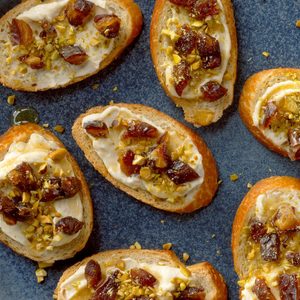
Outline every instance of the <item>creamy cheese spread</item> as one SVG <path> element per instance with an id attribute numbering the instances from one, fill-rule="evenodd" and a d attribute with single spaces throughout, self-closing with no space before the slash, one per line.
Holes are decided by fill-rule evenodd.
<path id="1" fill-rule="evenodd" d="M 46 162 L 54 171 L 58 167 L 62 169 L 69 176 L 74 176 L 74 174 L 71 163 L 66 159 L 58 163 L 49 158 L 48 155 L 54 150 L 58 149 L 59 147 L 55 142 L 48 140 L 39 134 L 33 133 L 27 142 L 16 142 L 12 143 L 3 159 L 0 163 L 0 180 L 3 180 L 10 171 L 14 169 L 23 162 L 31 163 L 42 163 Z M 54 202 L 54 206 L 57 212 L 61 213 L 61 218 L 54 218 L 54 224 L 62 218 L 64 217 L 71 216 L 82 222 L 83 219 L 83 208 L 80 195 L 76 194 L 73 198 L 59 200 Z M 0 227 L 1 231 L 14 240 L 25 246 L 29 246 L 30 242 L 26 238 L 23 232 L 28 225 L 22 222 L 19 222 L 15 225 L 8 225 L 3 219 L 2 213 L 0 215 Z M 59 241 L 52 241 L 51 246 L 60 246 L 69 243 L 78 236 L 78 234 L 70 235 L 66 235 L 62 233 L 58 234 L 63 238 Z"/>
<path id="2" fill-rule="evenodd" d="M 141 189 L 145 190 L 159 198 L 166 199 L 180 197 L 184 197 L 184 201 L 188 203 L 193 200 L 193 197 L 203 182 L 204 178 L 204 171 L 202 161 L 202 157 L 197 148 L 190 138 L 186 136 L 181 139 L 178 138 L 178 133 L 174 130 L 168 128 L 168 132 L 171 138 L 169 139 L 178 147 L 185 145 L 190 145 L 191 149 L 191 153 L 190 156 L 194 158 L 190 165 L 199 175 L 199 178 L 193 181 L 183 184 L 181 190 L 175 192 L 171 195 L 161 189 L 150 181 L 144 181 L 138 175 L 127 176 L 122 172 L 118 160 L 118 154 L 116 150 L 120 136 L 109 136 L 106 138 L 97 139 L 89 135 L 92 141 L 94 149 L 102 160 L 110 175 L 120 182 L 134 189 Z M 108 128 L 111 126 L 114 120 L 121 116 L 128 120 L 138 120 L 143 121 L 155 127 L 161 135 L 167 130 L 165 130 L 144 116 L 134 114 L 128 109 L 115 106 L 111 106 L 101 113 L 88 115 L 83 119 L 82 124 L 83 127 L 90 122 L 97 120 L 104 122 Z"/>
<path id="3" fill-rule="evenodd" d="M 175 285 L 171 280 L 175 278 L 179 278 L 188 281 L 192 280 L 192 277 L 187 277 L 183 274 L 179 268 L 163 265 L 153 264 L 141 263 L 129 258 L 123 259 L 125 266 L 125 270 L 129 270 L 133 268 L 140 268 L 146 270 L 156 278 L 157 282 L 154 287 L 157 292 L 158 299 L 163 300 L 171 299 L 170 297 L 162 296 L 169 292 L 173 292 L 175 289 Z M 85 278 L 85 266 L 81 266 L 75 273 L 62 283 L 59 292 L 59 296 L 63 300 L 70 300 L 82 289 L 87 288 L 87 282 Z M 105 270 L 107 274 L 112 273 L 116 268 L 109 268 Z"/>

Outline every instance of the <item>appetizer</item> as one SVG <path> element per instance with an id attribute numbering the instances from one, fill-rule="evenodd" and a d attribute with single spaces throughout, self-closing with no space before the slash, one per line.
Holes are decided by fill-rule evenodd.
<path id="1" fill-rule="evenodd" d="M 234 17 L 231 0 L 157 0 L 155 6 L 152 18 L 150 42 L 153 62 L 159 79 L 167 95 L 174 101 L 176 105 L 183 108 L 186 120 L 197 126 L 205 126 L 217 121 L 222 117 L 224 111 L 233 101 L 234 86 L 236 78 L 237 52 L 237 42 Z"/>
<path id="2" fill-rule="evenodd" d="M 247 80 L 244 87 L 241 95 L 239 108 L 241 117 L 244 122 L 253 135 L 262 143 L 272 150 L 284 156 L 288 156 L 292 160 L 300 160 L 300 69 L 277 69 L 265 70 L 254 75 Z"/>
<path id="3" fill-rule="evenodd" d="M 158 250 L 115 250 L 100 253 L 88 258 L 66 270 L 62 276 L 55 291 L 54 299 L 61 300 L 92 300 L 105 299 L 109 300 L 118 299 L 167 299 L 190 300 L 227 300 L 227 288 L 221 275 L 207 262 L 201 263 L 188 267 L 181 263 L 174 253 L 170 251 Z"/>
<path id="4" fill-rule="evenodd" d="M 191 212 L 210 203 L 217 189 L 217 170 L 213 156 L 203 141 L 188 128 L 166 115 L 152 108 L 143 105 L 125 104 L 114 104 L 109 106 L 93 108 L 76 120 L 73 127 L 73 136 L 79 146 L 84 152 L 86 157 L 101 174 L 115 186 L 141 201 L 163 210 L 181 213 Z"/>
<path id="5" fill-rule="evenodd" d="M 76 162 L 60 141 L 54 135 L 37 125 L 31 123 L 13 127 L 0 137 L 0 240 L 14 251 L 35 261 L 50 263 L 72 257 L 85 246 L 91 232 L 93 224 L 93 218 L 92 203 L 86 182 Z"/>
<path id="6" fill-rule="evenodd" d="M 232 243 L 232 247 L 235 269 L 240 279 L 239 283 L 240 287 L 240 299 L 245 300 L 296 300 L 300 299 L 300 242 L 300 180 L 292 177 L 272 177 L 260 181 L 247 193 L 238 210 L 233 224 Z"/>
<path id="7" fill-rule="evenodd" d="M 38 91 L 63 87 L 82 80 L 98 72 L 112 62 L 134 39 L 140 33 L 142 25 L 142 17 L 139 7 L 131 0 L 28 0 L 15 7 L 0 19 L 0 58 L 2 62 L 2 67 L 0 71 L 0 82 L 6 86 L 17 90 L 30 91 Z"/>

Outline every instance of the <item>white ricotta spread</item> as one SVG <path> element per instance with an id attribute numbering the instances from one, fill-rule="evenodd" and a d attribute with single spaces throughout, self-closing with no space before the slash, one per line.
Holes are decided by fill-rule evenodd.
<path id="1" fill-rule="evenodd" d="M 93 23 L 93 19 L 84 24 L 84 29 L 80 31 L 74 28 L 75 39 L 76 41 L 75 45 L 81 46 L 85 51 L 88 56 L 88 60 L 84 63 L 80 65 L 72 65 L 65 61 L 60 57 L 52 62 L 52 66 L 50 70 L 44 69 L 34 70 L 29 67 L 27 72 L 24 76 L 29 79 L 32 74 L 33 81 L 38 89 L 52 88 L 58 85 L 64 85 L 76 78 L 92 74 L 97 71 L 100 64 L 113 49 L 115 44 L 115 39 L 108 39 L 105 46 L 92 46 L 91 42 L 93 38 L 99 34 Z M 17 18 L 25 21 L 30 25 L 34 32 L 35 40 L 41 40 L 39 33 L 41 30 L 40 24 L 36 23 L 45 20 L 51 21 L 60 15 L 65 6 L 68 2 L 68 0 L 57 0 L 50 3 L 40 4 L 20 14 Z M 106 4 L 106 0 L 89 0 L 96 5 L 96 14 L 108 14 L 112 13 Z M 11 70 L 17 69 L 19 63 L 18 56 L 14 55 L 11 65 Z M 56 29 L 58 37 L 63 37 L 63 33 Z"/>
<path id="2" fill-rule="evenodd" d="M 256 127 L 260 127 L 260 118 L 262 109 L 265 104 L 270 100 L 275 103 L 278 103 L 281 99 L 285 97 L 296 93 L 300 93 L 300 81 L 287 80 L 282 82 L 277 83 L 267 88 L 262 96 L 258 100 L 255 105 L 255 108 L 252 117 L 253 123 Z M 276 133 L 269 128 L 261 128 L 265 136 L 275 144 L 286 150 L 290 149 L 289 148 L 287 135 L 283 132 Z"/>
<path id="3" fill-rule="evenodd" d="M 3 159 L 0 163 L 0 180 L 4 179 L 9 172 L 14 169 L 23 162 L 32 163 L 41 163 L 46 162 L 53 170 L 58 166 L 64 170 L 69 176 L 75 176 L 70 162 L 65 159 L 58 163 L 48 158 L 48 154 L 60 147 L 54 142 L 46 139 L 40 134 L 33 133 L 27 142 L 16 142 L 12 143 Z M 78 194 L 71 198 L 55 201 L 54 204 L 55 209 L 64 217 L 71 216 L 81 221 L 83 220 L 83 208 L 80 196 Z M 23 233 L 28 225 L 22 222 L 17 222 L 17 225 L 8 225 L 3 219 L 2 213 L 0 215 L 0 227 L 1 231 L 14 240 L 25 246 L 30 244 Z M 66 244 L 76 238 L 79 233 L 72 235 L 67 235 L 60 233 L 62 239 L 59 241 L 54 241 L 50 244 L 53 246 L 58 246 Z M 55 223 L 61 218 L 54 218 L 54 223 Z"/>
<path id="4" fill-rule="evenodd" d="M 109 136 L 105 138 L 96 139 L 89 135 L 92 140 L 94 149 L 102 160 L 110 175 L 120 182 L 134 189 L 143 189 L 161 199 L 166 199 L 171 196 L 162 191 L 150 181 L 148 182 L 142 180 L 138 175 L 126 176 L 121 170 L 120 165 L 118 162 L 118 154 L 116 150 L 116 144 L 115 140 L 119 138 Z M 109 128 L 114 120 L 120 115 L 124 116 L 128 119 L 139 120 L 146 122 L 156 128 L 160 134 L 164 134 L 165 130 L 147 118 L 141 115 L 135 115 L 128 109 L 115 106 L 111 106 L 101 113 L 88 115 L 83 119 L 82 124 L 83 127 L 90 122 L 96 120 L 103 121 L 107 126 Z M 199 179 L 181 185 L 185 187 L 181 191 L 177 191 L 172 194 L 172 197 L 184 197 L 185 202 L 189 202 L 193 200 L 193 197 L 203 182 L 204 178 L 204 171 L 202 161 L 202 157 L 197 148 L 190 138 L 188 137 L 178 143 L 185 145 L 189 144 L 192 148 L 192 155 L 198 157 L 195 161 L 194 165 L 190 165 L 199 175 Z M 170 134 L 172 142 L 176 142 L 176 137 L 178 134 L 172 128 L 168 133 Z"/>
<path id="5" fill-rule="evenodd" d="M 163 265 L 159 265 L 143 263 L 139 263 L 133 259 L 127 258 L 129 259 L 122 259 L 125 263 L 125 270 L 129 270 L 136 267 L 141 268 L 147 271 L 153 275 L 157 280 L 157 284 L 153 287 L 157 290 L 158 299 L 163 300 L 171 299 L 170 297 L 162 296 L 167 292 L 173 292 L 175 289 L 175 285 L 171 281 L 175 278 L 179 278 L 187 281 L 192 279 L 191 277 L 187 277 L 181 272 L 179 268 Z M 82 289 L 87 288 L 87 282 L 85 278 L 85 266 L 81 266 L 76 272 L 65 281 L 61 285 L 58 296 L 63 300 L 70 300 Z M 116 268 L 111 268 L 106 270 L 106 273 L 109 274 L 113 272 Z"/>
<path id="6" fill-rule="evenodd" d="M 223 78 L 226 72 L 229 62 L 231 54 L 231 39 L 227 21 L 225 16 L 223 4 L 220 0 L 217 0 L 218 4 L 220 8 L 220 15 L 221 23 L 224 27 L 224 31 L 218 31 L 212 34 L 211 35 L 219 41 L 222 61 L 221 65 L 215 70 L 217 70 L 216 74 L 211 74 L 208 72 L 206 72 L 205 77 L 197 82 L 197 87 L 192 87 L 188 86 L 185 88 L 181 97 L 187 99 L 194 99 L 198 97 L 202 94 L 201 90 L 201 86 L 210 81 L 216 81 L 222 85 Z M 170 58 L 166 62 L 165 77 L 167 86 L 170 93 L 175 97 L 179 97 L 175 89 L 172 77 L 174 63 Z M 190 17 L 186 14 L 176 12 L 177 7 L 171 8 L 172 14 L 171 21 L 179 20 L 180 24 L 184 25 L 190 23 Z M 163 47 L 167 47 L 169 42 L 165 38 L 163 41 Z M 173 28 L 174 33 L 178 30 L 175 24 Z"/>

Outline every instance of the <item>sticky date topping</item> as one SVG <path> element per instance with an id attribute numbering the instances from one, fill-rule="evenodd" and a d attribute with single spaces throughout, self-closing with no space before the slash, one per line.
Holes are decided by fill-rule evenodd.
<path id="1" fill-rule="evenodd" d="M 190 68 L 187 62 L 183 61 L 173 67 L 173 75 L 175 82 L 175 87 L 176 93 L 180 96 L 182 96 L 184 90 L 188 85 L 190 82 L 192 78 Z"/>
<path id="2" fill-rule="evenodd" d="M 250 235 L 253 240 L 257 243 L 258 243 L 263 236 L 267 233 L 267 230 L 265 224 L 255 219 L 250 221 Z"/>
<path id="3" fill-rule="evenodd" d="M 179 39 L 176 41 L 175 46 L 175 50 L 177 50 L 180 54 L 184 55 L 188 55 L 189 54 L 196 48 L 197 44 L 198 36 L 196 32 L 190 29 L 192 28 L 188 27 L 190 26 L 184 25 L 181 30 Z"/>
<path id="4" fill-rule="evenodd" d="M 10 32 L 10 37 L 12 45 L 20 45 L 27 46 L 29 45 L 34 41 L 33 32 L 31 28 L 25 21 L 17 19 L 13 19 L 11 23 L 9 24 Z"/>
<path id="5" fill-rule="evenodd" d="M 71 64 L 76 65 L 80 65 L 84 63 L 87 60 L 88 56 L 84 50 L 79 46 L 65 46 L 60 49 L 60 54 L 65 61 Z"/>
<path id="6" fill-rule="evenodd" d="M 300 297 L 300 292 L 298 286 L 298 279 L 296 274 L 281 274 L 279 278 L 279 282 L 280 296 L 282 300 L 298 300 Z"/>
<path id="7" fill-rule="evenodd" d="M 290 147 L 290 152 L 289 154 L 291 159 L 294 160 L 300 160 L 300 128 L 293 128 L 295 129 L 290 129 L 288 132 L 288 139 Z"/>
<path id="8" fill-rule="evenodd" d="M 266 234 L 260 239 L 260 243 L 261 255 L 262 259 L 266 261 L 276 261 L 279 259 L 280 251 L 280 241 L 279 237 L 277 233 L 269 233 L 271 234 Z"/>
<path id="9" fill-rule="evenodd" d="M 154 138 L 158 137 L 158 130 L 153 126 L 145 122 L 140 121 L 136 120 L 131 120 L 133 121 L 130 121 L 127 128 L 122 137 L 123 139 L 136 138 Z"/>
<path id="10" fill-rule="evenodd" d="M 121 156 L 119 159 L 120 167 L 122 171 L 126 176 L 130 176 L 134 174 L 139 174 L 141 167 L 141 165 L 134 165 L 133 163 L 135 155 L 133 151 L 132 150 L 128 150 L 125 154 L 121 155 Z"/>
<path id="11" fill-rule="evenodd" d="M 96 138 L 105 138 L 107 137 L 109 133 L 107 125 L 103 122 L 98 120 L 94 120 L 86 124 L 84 127 L 88 134 L 89 134 Z"/>
<path id="12" fill-rule="evenodd" d="M 71 217 L 67 217 L 60 219 L 56 224 L 56 230 L 59 232 L 63 232 L 64 234 L 71 235 L 78 233 L 82 228 L 83 226 L 83 222 L 81 222 L 75 218 Z"/>
<path id="13" fill-rule="evenodd" d="M 217 101 L 218 100 L 227 94 L 227 89 L 225 88 L 217 82 L 215 81 L 209 81 L 201 87 L 201 91 L 205 100 L 211 102 Z"/>
<path id="14" fill-rule="evenodd" d="M 120 30 L 121 22 L 120 18 L 115 15 L 96 15 L 94 19 L 94 23 L 96 28 L 101 34 L 107 38 L 111 39 L 112 38 L 116 38 L 118 35 Z"/>
<path id="15" fill-rule="evenodd" d="M 154 276 L 145 270 L 140 268 L 134 268 L 130 270 L 130 273 L 132 281 L 141 286 L 145 286 L 154 287 L 155 284 L 157 280 Z"/>
<path id="16" fill-rule="evenodd" d="M 257 279 L 256 278 L 254 287 L 252 288 L 252 292 L 257 296 L 258 300 L 276 300 L 276 299 L 271 291 L 271 290 L 267 285 L 264 279 Z"/>
<path id="17" fill-rule="evenodd" d="M 84 25 L 92 15 L 93 12 L 95 7 L 95 4 L 89 1 L 85 0 L 71 0 L 68 5 L 66 9 L 66 15 L 68 20 L 71 25 L 76 26 Z"/>
<path id="18" fill-rule="evenodd" d="M 205 300 L 206 293 L 202 287 L 187 287 L 185 290 L 180 292 L 178 298 L 176 299 L 181 300 Z"/>
<path id="19" fill-rule="evenodd" d="M 101 281 L 102 277 L 100 264 L 94 260 L 90 260 L 87 264 L 85 268 L 85 277 L 87 281 L 88 285 L 88 287 L 95 289 Z"/>

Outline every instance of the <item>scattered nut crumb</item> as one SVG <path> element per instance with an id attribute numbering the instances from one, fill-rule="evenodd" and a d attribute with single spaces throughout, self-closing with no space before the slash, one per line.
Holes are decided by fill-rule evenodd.
<path id="1" fill-rule="evenodd" d="M 16 96 L 14 95 L 10 95 L 9 97 L 8 95 L 7 102 L 9 105 L 14 105 L 15 103 Z"/>
<path id="2" fill-rule="evenodd" d="M 251 183 L 247 183 L 247 188 L 250 189 L 251 189 L 253 185 Z"/>
<path id="3" fill-rule="evenodd" d="M 42 262 L 38 262 L 38 265 L 39 269 L 42 269 L 50 267 L 54 265 L 54 263 Z"/>
<path id="4" fill-rule="evenodd" d="M 172 243 L 164 243 L 166 244 L 162 244 L 164 245 L 162 246 L 164 250 L 170 250 L 172 247 L 173 246 Z"/>
<path id="5" fill-rule="evenodd" d="M 239 177 L 236 173 L 234 173 L 230 175 L 230 180 L 233 182 L 237 181 Z"/>
<path id="6" fill-rule="evenodd" d="M 160 223 L 163 224 L 167 221 L 164 220 L 160 220 Z"/>
<path id="7" fill-rule="evenodd" d="M 297 20 L 296 23 L 296 27 L 300 28 L 300 20 Z"/>
<path id="8" fill-rule="evenodd" d="M 216 236 L 216 234 L 212 234 L 211 237 L 211 238 L 215 238 Z"/>
<path id="9" fill-rule="evenodd" d="M 56 125 L 54 128 L 55 131 L 62 134 L 63 132 L 64 134 L 65 128 L 61 125 Z"/>
<path id="10" fill-rule="evenodd" d="M 49 128 L 49 124 L 48 123 L 44 123 L 42 126 L 45 128 Z"/>
<path id="11" fill-rule="evenodd" d="M 188 253 L 184 252 L 182 256 L 184 261 L 187 262 L 187 261 L 190 257 L 190 255 Z"/>
<path id="12" fill-rule="evenodd" d="M 37 282 L 40 283 L 44 281 L 46 276 L 47 276 L 47 271 L 44 269 L 39 268 L 39 269 L 36 270 L 35 274 L 37 278 Z"/>
<path id="13" fill-rule="evenodd" d="M 94 84 L 93 83 L 92 88 L 93 90 L 97 90 L 100 86 L 100 84 L 98 83 Z"/>
<path id="14" fill-rule="evenodd" d="M 223 181 L 224 180 L 220 180 L 216 183 L 219 185 L 221 185 Z"/>
<path id="15" fill-rule="evenodd" d="M 118 86 L 116 86 L 113 88 L 113 92 L 117 92 L 118 90 Z"/>
<path id="16" fill-rule="evenodd" d="M 266 57 L 267 59 L 270 55 L 270 53 L 266 51 L 262 52 L 262 55 Z"/>
<path id="17" fill-rule="evenodd" d="M 218 249 L 216 252 L 219 257 L 221 255 L 221 251 Z"/>
<path id="18" fill-rule="evenodd" d="M 109 103 L 110 105 L 114 104 L 114 100 L 110 100 Z"/>
<path id="19" fill-rule="evenodd" d="M 132 245 L 131 244 L 130 249 L 138 249 L 138 250 L 142 249 L 142 248 L 141 244 L 137 241 Z"/>

